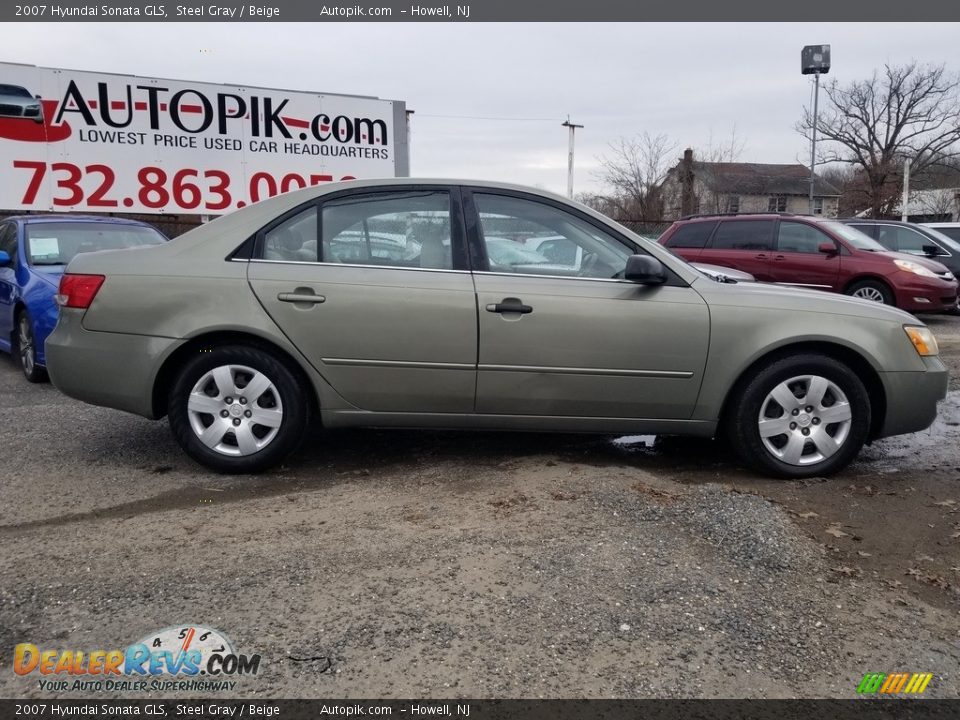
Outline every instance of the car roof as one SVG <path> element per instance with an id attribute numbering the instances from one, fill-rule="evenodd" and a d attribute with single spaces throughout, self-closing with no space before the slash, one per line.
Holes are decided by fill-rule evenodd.
<path id="1" fill-rule="evenodd" d="M 43 214 L 39 215 L 27 215 L 11 216 L 3 219 L 30 224 L 38 223 L 61 222 L 73 222 L 86 223 L 95 222 L 112 224 L 135 225 L 139 226 L 154 227 L 147 223 L 142 221 L 124 218 L 105 216 L 83 215 L 74 215 Z"/>

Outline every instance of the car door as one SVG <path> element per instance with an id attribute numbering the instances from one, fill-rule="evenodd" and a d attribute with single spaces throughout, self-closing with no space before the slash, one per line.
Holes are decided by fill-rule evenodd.
<path id="1" fill-rule="evenodd" d="M 772 280 L 777 283 L 823 290 L 838 290 L 838 282 L 841 261 L 836 242 L 828 235 L 809 223 L 781 219 L 778 224 L 776 249 L 774 253 L 770 271 Z M 825 253 L 820 251 L 821 244 L 827 244 L 834 248 L 837 252 Z"/>
<path id="2" fill-rule="evenodd" d="M 16 271 L 18 262 L 17 235 L 17 228 L 16 223 L 9 221 L 0 224 L 0 249 L 8 254 L 10 259 L 6 266 L 0 267 L 0 349 L 10 351 L 11 337 L 13 330 L 13 310 L 18 294 L 18 287 L 16 277 Z"/>
<path id="3" fill-rule="evenodd" d="M 775 223 L 773 219 L 737 219 L 721 221 L 704 249 L 694 259 L 698 262 L 734 268 L 751 274 L 758 280 L 771 281 L 771 266 L 774 247 L 774 231 Z"/>
<path id="4" fill-rule="evenodd" d="M 259 301 L 284 333 L 340 395 L 358 409 L 387 412 L 452 413 L 473 412 L 477 353 L 477 311 L 473 280 L 467 268 L 458 190 L 450 187 L 426 186 L 398 189 L 343 191 L 290 213 L 258 233 L 256 259 L 249 263 L 248 278 Z"/>
<path id="5" fill-rule="evenodd" d="M 520 193 L 476 188 L 465 190 L 465 210 L 474 262 L 479 314 L 479 353 L 476 410 L 485 414 L 583 417 L 688 419 L 692 414 L 702 379 L 709 339 L 709 314 L 703 298 L 678 277 L 661 286 L 644 286 L 621 279 L 627 258 L 639 249 L 590 218 L 564 205 Z M 575 276 L 556 263 L 489 266 L 485 243 L 508 237 L 563 236 L 582 248 L 582 260 Z"/>

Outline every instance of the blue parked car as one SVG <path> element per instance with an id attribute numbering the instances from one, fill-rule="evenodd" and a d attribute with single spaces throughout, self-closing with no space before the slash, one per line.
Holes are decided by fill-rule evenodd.
<path id="1" fill-rule="evenodd" d="M 70 260 L 77 254 L 101 250 L 130 248 L 163 243 L 168 239 L 152 226 L 138 221 L 106 217 L 49 215 L 9 217 L 0 222 L 0 351 L 18 354 L 24 374 L 30 382 L 40 382 L 46 379 L 44 343 L 57 322 L 57 306 L 55 300 L 60 278 Z"/>

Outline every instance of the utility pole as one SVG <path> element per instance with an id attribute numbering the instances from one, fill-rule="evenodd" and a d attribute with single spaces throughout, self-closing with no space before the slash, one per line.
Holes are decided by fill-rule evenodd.
<path id="1" fill-rule="evenodd" d="M 407 160 L 407 176 L 409 177 L 412 175 L 411 170 L 411 119 L 415 112 L 416 111 L 408 109 L 405 111 L 406 127 Z"/>
<path id="2" fill-rule="evenodd" d="M 904 223 L 908 221 L 908 216 L 909 192 L 911 165 L 911 159 L 905 159 L 904 167 L 903 190 L 901 204 L 901 219 Z"/>
<path id="3" fill-rule="evenodd" d="M 582 125 L 570 123 L 569 114 L 566 121 L 561 125 L 569 128 L 568 163 L 567 195 L 571 200 L 573 197 L 574 156 L 575 136 L 575 129 L 585 127 Z"/>

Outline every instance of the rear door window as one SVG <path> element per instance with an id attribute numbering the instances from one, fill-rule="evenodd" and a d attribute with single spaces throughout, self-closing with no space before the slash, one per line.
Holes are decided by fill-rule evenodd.
<path id="1" fill-rule="evenodd" d="M 773 220 L 733 220 L 729 221 L 722 221 L 714 235 L 711 247 L 715 249 L 744 250 L 749 251 L 769 251 L 773 249 Z"/>
<path id="2" fill-rule="evenodd" d="M 667 241 L 666 245 L 670 248 L 683 248 L 700 249 L 704 248 L 713 230 L 716 226 L 716 222 L 698 222 L 683 225 L 676 230 Z"/>
<path id="3" fill-rule="evenodd" d="M 914 230 L 907 227 L 891 225 L 880 225 L 878 229 L 878 240 L 884 246 L 896 251 L 920 255 L 924 254 L 923 247 L 937 245 L 934 241 Z"/>

